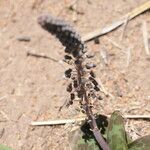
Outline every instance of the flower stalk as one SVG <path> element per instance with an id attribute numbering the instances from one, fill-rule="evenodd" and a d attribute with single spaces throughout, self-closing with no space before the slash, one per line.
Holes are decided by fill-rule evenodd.
<path id="1" fill-rule="evenodd" d="M 62 20 L 51 16 L 49 15 L 43 15 L 38 18 L 38 22 L 42 27 L 43 28 L 57 37 L 65 48 L 65 51 L 67 55 L 65 55 L 65 62 L 72 61 L 75 67 L 75 68 L 71 69 L 71 68 L 64 72 L 67 78 L 71 78 L 72 81 L 67 88 L 67 90 L 70 94 L 70 98 L 69 105 L 73 104 L 73 100 L 74 100 L 76 95 L 80 99 L 80 103 L 81 107 L 85 112 L 88 118 L 88 121 L 95 138 L 100 146 L 103 150 L 110 150 L 110 149 L 107 143 L 102 136 L 98 128 L 93 112 L 92 113 L 91 99 L 97 99 L 99 90 L 97 81 L 95 80 L 95 76 L 91 70 L 90 69 L 93 68 L 89 66 L 94 66 L 95 68 L 95 65 L 89 65 L 88 63 L 88 67 L 86 67 L 87 65 L 85 61 L 86 55 L 86 49 L 84 43 L 82 42 L 80 37 L 78 33 L 69 24 Z M 75 76 L 72 70 L 74 69 L 76 72 Z M 88 68 L 91 72 L 89 74 Z"/>

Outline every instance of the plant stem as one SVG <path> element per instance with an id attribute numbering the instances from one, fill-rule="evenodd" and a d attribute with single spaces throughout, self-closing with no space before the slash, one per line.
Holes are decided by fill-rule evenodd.
<path id="1" fill-rule="evenodd" d="M 87 93 L 85 88 L 85 84 L 86 83 L 82 82 L 83 77 L 84 79 L 84 74 L 82 62 L 83 62 L 82 57 L 77 57 L 77 62 L 79 63 L 76 63 L 77 74 L 78 78 L 79 89 L 82 94 L 82 98 L 81 96 L 82 101 L 80 102 L 84 103 L 83 106 L 84 109 L 89 120 L 89 123 L 93 133 L 95 137 L 95 138 L 103 150 L 110 150 L 109 146 L 108 145 L 102 136 L 99 130 L 94 116 L 91 108 L 89 105 L 90 105 L 89 100 L 87 96 Z"/>

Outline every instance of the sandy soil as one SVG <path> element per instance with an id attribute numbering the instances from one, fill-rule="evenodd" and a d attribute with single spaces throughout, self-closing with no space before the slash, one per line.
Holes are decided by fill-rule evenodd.
<path id="1" fill-rule="evenodd" d="M 64 108 L 61 113 L 58 113 L 59 108 L 67 98 L 67 94 L 65 90 L 67 83 L 63 78 L 63 72 L 68 66 L 48 59 L 32 57 L 27 57 L 28 51 L 49 56 L 58 60 L 62 60 L 63 56 L 63 47 L 57 40 L 42 29 L 37 23 L 37 17 L 42 13 L 47 12 L 71 22 L 80 34 L 84 35 L 98 28 L 100 29 L 118 19 L 135 8 L 148 0 L 104 0 L 79 0 L 77 8 L 78 12 L 77 21 L 74 23 L 73 11 L 68 9 L 72 0 L 1 0 L 0 3 L 0 142 L 9 146 L 16 150 L 69 150 L 68 134 L 72 126 L 64 126 L 30 127 L 31 121 L 40 120 L 44 120 L 60 118 L 71 118 L 81 115 L 76 110 L 76 105 L 66 109 Z M 111 114 L 114 110 L 119 109 L 123 115 L 128 114 L 134 114 L 139 115 L 150 114 L 150 62 L 150 58 L 146 53 L 144 47 L 141 27 L 143 21 L 147 21 L 147 26 L 150 27 L 150 12 L 145 12 L 128 23 L 124 37 L 121 41 L 121 35 L 123 31 L 122 27 L 100 38 L 100 44 L 95 44 L 93 40 L 87 44 L 89 51 L 96 54 L 94 61 L 99 64 L 96 69 L 97 78 L 102 82 L 107 91 L 113 95 L 108 97 L 103 95 L 103 99 L 100 103 L 97 112 L 105 114 Z M 150 134 L 150 125 L 148 121 L 140 120 L 127 120 L 126 125 L 128 132 L 132 133 L 132 138 L 137 138 L 144 135 Z M 31 38 L 30 42 L 21 42 L 17 39 L 23 36 Z M 127 66 L 127 59 L 128 49 L 131 49 L 131 61 Z M 125 48 L 120 49 L 110 42 L 114 41 Z M 105 52 L 107 56 L 108 65 L 106 65 L 102 57 Z"/>

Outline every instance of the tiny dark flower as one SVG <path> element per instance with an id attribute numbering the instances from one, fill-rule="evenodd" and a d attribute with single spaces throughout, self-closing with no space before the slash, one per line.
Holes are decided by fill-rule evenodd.
<path id="1" fill-rule="evenodd" d="M 95 86 L 94 89 L 96 91 L 100 91 L 99 87 Z"/>
<path id="2" fill-rule="evenodd" d="M 96 78 L 96 75 L 95 74 L 91 69 L 90 74 L 93 78 Z"/>
<path id="3" fill-rule="evenodd" d="M 78 87 L 78 83 L 77 80 L 74 80 L 73 83 L 74 88 L 77 88 Z"/>
<path id="4" fill-rule="evenodd" d="M 79 51 L 76 50 L 72 52 L 72 54 L 75 58 L 76 57 L 79 55 Z"/>
<path id="5" fill-rule="evenodd" d="M 72 90 L 72 83 L 70 83 L 67 87 L 67 92 L 71 92 Z"/>
<path id="6" fill-rule="evenodd" d="M 70 99 L 73 100 L 75 99 L 75 94 L 73 93 L 70 94 Z"/>
<path id="7" fill-rule="evenodd" d="M 79 60 L 75 60 L 75 64 L 80 64 L 81 62 L 81 60 L 77 59 Z"/>
<path id="8" fill-rule="evenodd" d="M 102 100 L 104 99 L 100 96 L 98 96 L 97 98 L 98 100 Z"/>
<path id="9" fill-rule="evenodd" d="M 69 102 L 69 105 L 72 105 L 73 103 L 73 101 L 71 99 Z"/>
<path id="10" fill-rule="evenodd" d="M 88 94 L 89 99 L 90 98 L 94 98 L 92 99 L 96 98 L 96 95 L 94 91 L 90 91 Z"/>
<path id="11" fill-rule="evenodd" d="M 77 94 L 78 98 L 82 98 L 83 95 L 81 91 L 78 91 Z"/>
<path id="12" fill-rule="evenodd" d="M 98 83 L 97 82 L 94 78 L 90 77 L 89 76 L 89 81 L 90 79 L 92 83 L 96 86 L 98 86 Z"/>
<path id="13" fill-rule="evenodd" d="M 92 83 L 86 83 L 85 87 L 86 85 L 86 88 L 90 89 L 94 88 L 93 87 Z"/>
<path id="14" fill-rule="evenodd" d="M 76 77 L 75 76 L 71 76 L 72 81 L 73 80 L 76 80 Z"/>
<path id="15" fill-rule="evenodd" d="M 46 30 L 57 37 L 65 48 L 65 52 L 71 54 L 75 57 L 77 57 L 79 53 L 80 50 L 81 52 L 84 48 L 84 44 L 81 40 L 81 37 L 79 35 L 73 28 L 70 24 L 60 19 L 54 17 L 50 15 L 43 15 L 38 18 L 38 23 Z"/>
<path id="16" fill-rule="evenodd" d="M 65 55 L 64 58 L 68 60 L 71 60 L 73 58 L 71 56 L 67 55 Z"/>
<path id="17" fill-rule="evenodd" d="M 71 76 L 72 69 L 69 69 L 65 71 L 65 76 L 68 78 L 72 77 Z"/>

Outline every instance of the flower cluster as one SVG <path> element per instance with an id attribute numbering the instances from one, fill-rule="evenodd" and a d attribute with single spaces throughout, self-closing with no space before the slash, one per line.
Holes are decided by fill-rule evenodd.
<path id="1" fill-rule="evenodd" d="M 82 108 L 85 112 L 87 115 L 91 129 L 97 141 L 102 147 L 102 148 L 106 150 L 110 150 L 107 144 L 100 133 L 94 116 L 92 110 L 92 102 L 93 100 L 102 99 L 99 95 L 100 88 L 95 78 L 95 75 L 92 69 L 92 68 L 96 67 L 96 65 L 92 63 L 87 62 L 86 60 L 92 57 L 86 54 L 86 50 L 83 42 L 82 42 L 80 37 L 78 33 L 67 23 L 60 19 L 55 18 L 50 15 L 43 15 L 38 18 L 38 23 L 46 30 L 57 37 L 65 48 L 65 52 L 67 53 L 64 58 L 65 63 L 66 62 L 71 62 L 72 60 L 72 68 L 66 69 L 65 74 L 66 78 L 69 78 L 70 82 L 67 88 L 67 90 L 70 94 L 70 99 L 68 103 L 68 105 L 72 105 L 74 100 L 77 96 L 80 100 L 80 103 Z"/>
<path id="2" fill-rule="evenodd" d="M 65 52 L 71 54 L 75 57 L 79 56 L 77 55 L 82 55 L 82 51 L 84 48 L 84 44 L 81 40 L 80 36 L 74 31 L 73 27 L 68 24 L 70 23 L 67 23 L 60 19 L 52 17 L 51 15 L 43 15 L 38 18 L 38 23 L 46 30 L 57 37 L 65 48 Z"/>
<path id="3" fill-rule="evenodd" d="M 86 58 L 91 58 L 86 53 L 85 47 L 83 42 L 82 42 L 80 37 L 78 33 L 74 30 L 72 26 L 66 22 L 60 19 L 53 17 L 50 15 L 43 15 L 38 18 L 38 22 L 42 27 L 53 35 L 54 35 L 59 39 L 63 46 L 65 46 L 65 52 L 67 53 L 64 58 L 65 62 L 73 61 L 72 62 L 73 66 L 75 66 L 75 68 L 70 68 L 65 71 L 65 77 L 71 79 L 69 84 L 66 90 L 70 93 L 70 98 L 69 105 L 73 104 L 73 100 L 77 97 L 81 100 L 82 106 L 85 102 L 84 97 L 86 92 L 86 100 L 87 98 L 90 106 L 92 102 L 92 101 L 97 99 L 101 99 L 101 97 L 99 94 L 100 89 L 98 84 L 95 78 L 96 77 L 92 69 L 92 68 L 96 67 L 96 65 L 92 63 L 87 62 L 86 64 Z"/>

